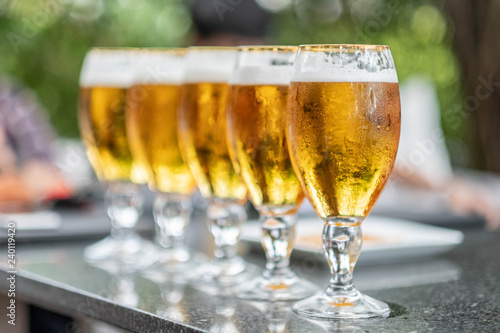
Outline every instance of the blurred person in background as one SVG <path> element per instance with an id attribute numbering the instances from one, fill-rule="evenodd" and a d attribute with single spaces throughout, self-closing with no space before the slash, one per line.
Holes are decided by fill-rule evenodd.
<path id="1" fill-rule="evenodd" d="M 198 46 L 228 46 L 251 45 L 259 45 L 268 44 L 265 38 L 269 25 L 271 19 L 271 15 L 263 9 L 253 0 L 241 0 L 230 2 L 217 1 L 195 0 L 190 7 L 193 22 L 196 28 L 196 34 L 192 44 Z"/>
<path id="2" fill-rule="evenodd" d="M 415 193 L 420 194 L 420 198 L 425 201 L 425 206 L 437 209 L 439 205 L 446 205 L 455 213 L 459 215 L 474 215 L 484 218 L 491 229 L 500 227 L 500 203 L 495 193 L 498 188 L 485 183 L 476 183 L 468 178 L 465 173 L 453 172 L 441 125 L 439 106 L 435 88 L 431 80 L 421 76 L 413 76 L 400 85 L 402 114 L 401 135 L 397 158 L 389 186 L 392 186 L 380 200 L 392 201 L 393 206 L 395 202 L 410 201 L 415 201 Z"/>
<path id="3" fill-rule="evenodd" d="M 54 166 L 51 145 L 53 135 L 51 127 L 44 117 L 44 110 L 31 92 L 9 77 L 3 76 L 0 80 L 0 212 L 9 212 L 33 210 L 41 201 L 68 198 L 71 194 L 71 190 L 65 182 L 58 169 Z"/>

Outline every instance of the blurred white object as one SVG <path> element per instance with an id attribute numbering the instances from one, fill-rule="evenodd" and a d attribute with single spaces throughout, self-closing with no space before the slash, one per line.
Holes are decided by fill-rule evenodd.
<path id="1" fill-rule="evenodd" d="M 60 170 L 66 182 L 76 191 L 78 191 L 91 185 L 96 182 L 96 178 L 86 155 L 85 150 L 81 141 L 77 139 L 65 139 L 59 138 L 53 142 L 53 149 L 55 157 L 55 164 Z"/>
<path id="2" fill-rule="evenodd" d="M 12 228 L 11 222 L 15 222 L 15 230 L 45 230 L 56 229 L 60 227 L 62 221 L 61 217 L 58 213 L 51 211 L 38 211 L 40 212 L 22 213 L 0 214 L 0 227 L 5 228 Z"/>
<path id="3" fill-rule="evenodd" d="M 401 177 L 418 177 L 437 187 L 447 184 L 452 178 L 453 174 L 440 120 L 440 108 L 435 87 L 431 81 L 423 77 L 415 76 L 400 85 L 401 105 L 401 134 L 399 148 L 396 160 L 396 167 Z"/>

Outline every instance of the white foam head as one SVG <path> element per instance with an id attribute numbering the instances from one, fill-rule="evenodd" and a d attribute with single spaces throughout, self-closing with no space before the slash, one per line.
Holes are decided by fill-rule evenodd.
<path id="1" fill-rule="evenodd" d="M 227 83 L 229 80 L 234 69 L 237 53 L 236 49 L 224 48 L 219 49 L 215 48 L 188 48 L 185 58 L 185 69 L 183 83 L 201 83 L 205 82 L 218 83 Z"/>
<path id="2" fill-rule="evenodd" d="M 291 80 L 293 82 L 393 82 L 398 83 L 397 74 L 390 51 L 388 49 L 383 51 L 373 52 L 369 50 L 362 52 L 364 50 L 343 52 L 314 51 L 302 50 L 298 54 Z"/>
<path id="3" fill-rule="evenodd" d="M 169 50 L 144 50 L 140 52 L 137 58 L 137 63 L 135 67 L 133 82 L 135 84 L 179 84 L 182 82 L 184 71 L 184 52 L 180 49 L 175 49 Z"/>
<path id="4" fill-rule="evenodd" d="M 295 57 L 295 52 L 256 51 L 256 52 L 242 50 L 239 54 L 236 68 L 229 83 L 234 84 L 261 85 L 289 85 L 293 67 L 293 61 Z"/>
<path id="5" fill-rule="evenodd" d="M 80 87 L 91 87 L 102 86 L 127 88 L 133 83 L 134 71 L 134 59 L 138 53 L 137 49 L 93 49 L 86 54 L 80 75 Z"/>
<path id="6" fill-rule="evenodd" d="M 238 68 L 235 72 L 230 81 L 230 84 L 238 85 L 289 85 L 292 72 L 292 66 L 268 67 L 247 66 L 247 67 Z"/>

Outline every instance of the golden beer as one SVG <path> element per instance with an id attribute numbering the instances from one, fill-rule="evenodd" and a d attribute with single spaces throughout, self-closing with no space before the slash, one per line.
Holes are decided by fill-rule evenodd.
<path id="1" fill-rule="evenodd" d="M 383 188 L 391 172 L 397 151 L 400 131 L 400 108 L 398 84 L 390 82 L 292 82 L 290 87 L 287 114 L 287 125 L 290 131 L 289 136 L 295 139 L 289 141 L 295 171 L 299 173 L 306 194 L 320 216 L 325 219 L 331 217 L 364 217 L 369 213 Z"/>
<path id="2" fill-rule="evenodd" d="M 131 180 L 141 182 L 141 170 L 135 166 L 130 152 L 128 140 L 126 135 L 125 114 L 125 107 L 126 89 L 118 87 L 98 86 L 93 87 L 84 87 L 80 89 L 79 106 L 79 121 L 82 138 L 86 147 L 87 153 L 90 161 L 100 180 L 110 181 Z"/>
<path id="3" fill-rule="evenodd" d="M 246 189 L 235 170 L 230 159 L 227 144 L 226 121 L 226 111 L 228 96 L 228 83 L 216 83 L 202 82 L 200 83 L 188 83 L 184 85 L 183 105 L 179 111 L 179 130 L 181 150 L 186 161 L 189 165 L 204 198 L 213 198 L 235 200 L 242 202 L 246 201 Z"/>
<path id="4" fill-rule="evenodd" d="M 180 102 L 180 86 L 171 84 L 148 84 L 131 86 L 127 95 L 127 128 L 133 157 L 137 162 L 145 167 L 148 172 L 149 185 L 152 190 L 170 193 L 190 195 L 194 189 L 195 183 L 189 169 L 182 159 L 178 143 L 177 118 L 177 112 Z"/>
<path id="5" fill-rule="evenodd" d="M 288 85 L 232 85 L 230 107 L 228 111 L 228 126 L 231 154 L 243 181 L 247 187 L 251 200 L 256 207 L 263 211 L 290 206 L 290 212 L 297 210 L 304 196 L 290 160 L 285 134 L 286 113 L 285 114 L 288 91 Z"/>

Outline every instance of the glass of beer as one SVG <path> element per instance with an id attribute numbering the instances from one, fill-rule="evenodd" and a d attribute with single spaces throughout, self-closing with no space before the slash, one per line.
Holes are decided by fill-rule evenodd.
<path id="1" fill-rule="evenodd" d="M 246 219 L 246 213 L 243 206 L 247 199 L 247 190 L 232 165 L 228 151 L 226 127 L 226 111 L 229 90 L 228 81 L 233 70 L 238 49 L 229 47 L 189 47 L 186 56 L 183 99 L 178 115 L 179 127 L 179 141 L 184 160 L 188 163 L 202 196 L 209 202 L 207 214 L 208 227 L 215 240 L 214 258 L 195 284 L 207 288 L 232 286 L 248 278 L 249 272 L 244 261 L 237 253 L 241 225 Z"/>
<path id="2" fill-rule="evenodd" d="M 374 45 L 301 45 L 298 52 L 290 85 L 287 110 L 287 136 L 293 167 L 309 200 L 317 213 L 325 222 L 323 232 L 323 249 L 332 274 L 329 286 L 324 292 L 296 303 L 293 308 L 297 313 L 310 317 L 322 319 L 386 317 L 390 311 L 387 304 L 362 294 L 353 286 L 352 273 L 361 250 L 362 240 L 361 223 L 370 212 L 388 179 L 396 157 L 400 132 L 400 103 L 398 81 L 393 59 L 389 47 Z"/>
<path id="3" fill-rule="evenodd" d="M 236 169 L 247 188 L 250 199 L 260 214 L 262 234 L 261 242 L 266 253 L 267 263 L 263 275 L 251 281 L 239 292 L 238 296 L 246 299 L 270 301 L 277 300 L 297 300 L 312 294 L 318 289 L 308 282 L 298 278 L 289 266 L 295 233 L 296 213 L 304 198 L 304 194 L 292 167 L 285 135 L 286 109 L 288 90 L 293 63 L 298 48 L 290 46 L 253 46 L 239 48 L 237 64 L 230 82 L 230 99 L 227 111 L 227 120 L 230 156 Z"/>
<path id="4" fill-rule="evenodd" d="M 158 247 L 156 263 L 148 269 L 149 274 L 153 272 L 157 275 L 186 269 L 190 257 L 190 253 L 184 243 L 185 232 L 189 222 L 192 209 L 190 199 L 196 185 L 188 167 L 184 162 L 179 149 L 177 125 L 177 112 L 181 98 L 181 86 L 185 49 L 142 49 L 139 55 L 132 86 L 127 91 L 126 126 L 133 160 L 147 171 L 148 186 L 155 194 L 155 201 L 153 207 L 153 214 L 156 226 L 156 240 Z"/>
<path id="5" fill-rule="evenodd" d="M 81 70 L 78 112 L 81 136 L 89 159 L 100 181 L 108 186 L 105 196 L 106 211 L 112 222 L 111 235 L 86 249 L 83 257 L 89 262 L 110 268 L 116 265 L 129 264 L 136 267 L 147 262 L 153 247 L 151 243 L 138 236 L 133 229 L 142 213 L 142 200 L 140 188 L 144 182 L 144 171 L 132 158 L 126 133 L 125 114 L 126 94 L 133 76 L 137 49 L 114 49 L 94 48 L 87 53 Z"/>

